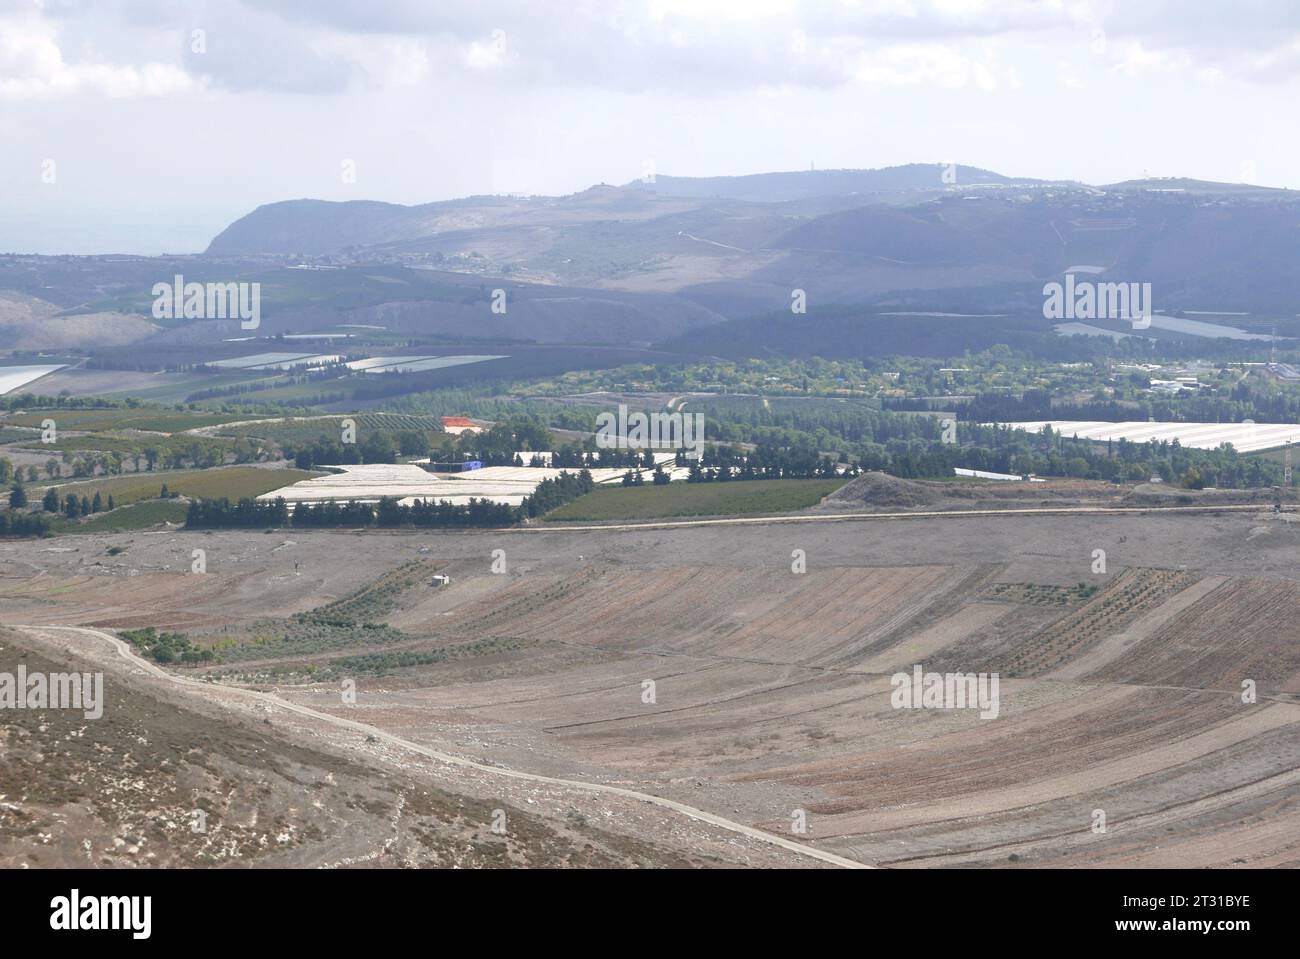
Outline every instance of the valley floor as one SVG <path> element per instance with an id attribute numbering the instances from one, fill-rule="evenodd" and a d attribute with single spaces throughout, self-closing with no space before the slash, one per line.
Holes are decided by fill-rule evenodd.
<path id="1" fill-rule="evenodd" d="M 1196 515 L 1039 515 L 581 531 L 141 533 L 0 544 L 0 620 L 3 632 L 0 668 L 16 656 L 97 662 L 119 698 L 103 719 L 35 731 L 26 713 L 1 712 L 5 751 L 124 749 L 128 729 L 171 744 L 176 773 L 145 778 L 162 796 L 184 781 L 189 803 L 212 806 L 208 827 L 231 840 L 231 863 L 449 865 L 454 854 L 418 849 L 412 834 L 438 842 L 471 834 L 482 849 L 463 864 L 826 865 L 796 847 L 875 866 L 1293 866 L 1300 863 L 1300 534 L 1293 515 L 1263 511 Z M 85 783 L 48 794 L 0 805 L 0 859 L 9 864 L 84 861 L 78 837 L 97 828 L 108 845 L 121 811 Z M 124 659 L 103 636 L 47 626 L 178 629 L 225 661 L 170 673 L 207 682 L 177 686 Z M 920 665 L 926 671 L 998 674 L 996 718 L 974 709 L 895 709 L 891 677 Z M 276 788 L 290 756 L 312 770 L 350 763 L 348 788 L 329 782 L 310 811 Z M 163 862 L 209 862 L 180 831 L 159 827 L 149 835 Z M 433 812 L 416 822 L 401 811 L 415 788 L 472 813 Z M 264 816 L 280 831 L 297 822 L 289 848 L 250 846 L 249 828 Z M 498 807 L 528 823 L 528 837 L 483 828 Z M 267 784 L 258 816 L 236 800 L 251 779 Z M 256 763 L 240 751 L 246 735 L 266 744 Z M 192 550 L 205 549 L 208 573 L 189 573 Z M 610 787 L 602 793 L 516 776 Z M 206 716 L 205 726 L 170 717 L 169 710 Z M 797 848 L 773 845 L 741 830 L 756 830 Z M 362 781 L 385 794 L 362 798 Z M 270 761 L 274 774 L 246 769 Z"/>

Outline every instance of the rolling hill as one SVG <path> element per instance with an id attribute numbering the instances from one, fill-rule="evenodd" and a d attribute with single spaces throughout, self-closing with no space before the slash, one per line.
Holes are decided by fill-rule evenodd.
<path id="1" fill-rule="evenodd" d="M 1266 323 L 1294 321 L 1300 272 L 1300 193 L 1178 178 L 1134 180 L 1103 187 L 1011 177 L 976 167 L 911 164 L 878 170 L 816 170 L 699 178 L 665 176 L 618 186 L 602 184 L 566 197 L 477 196 L 412 206 L 368 201 L 291 200 L 261 206 L 223 229 L 201 257 L 0 257 L 0 292 L 49 302 L 42 320 L 54 333 L 54 316 L 148 317 L 152 284 L 183 272 L 187 279 L 262 282 L 264 333 L 298 332 L 348 324 L 380 326 L 395 334 L 499 337 L 541 343 L 633 344 L 709 342 L 728 335 L 719 325 L 789 309 L 793 290 L 804 290 L 811 307 L 860 306 L 872 311 L 1032 312 L 1041 306 L 1042 286 L 1078 265 L 1108 280 L 1151 283 L 1157 310 L 1254 313 Z M 116 320 L 102 324 L 110 343 L 145 337 L 170 342 L 214 341 L 240 334 L 230 321 L 166 322 L 161 330 Z M 22 346 L 32 323 L 14 322 L 0 330 L 0 348 Z M 757 334 L 766 321 L 734 340 L 764 351 L 782 347 Z M 493 313 L 484 306 L 495 289 L 507 290 L 509 310 Z M 98 327 L 77 321 L 77 337 L 99 346 Z"/>

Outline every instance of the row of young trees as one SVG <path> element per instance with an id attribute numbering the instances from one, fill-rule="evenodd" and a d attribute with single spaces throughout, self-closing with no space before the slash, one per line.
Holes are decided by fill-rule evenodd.
<path id="1" fill-rule="evenodd" d="M 294 460 L 298 469 L 310 469 L 317 465 L 352 465 L 366 463 L 395 463 L 398 456 L 427 456 L 432 451 L 428 434 L 419 430 L 403 430 L 392 433 L 381 429 L 368 433 L 360 443 L 344 443 L 323 435 L 313 442 L 299 447 L 284 445 L 285 457 Z"/>
<path id="2" fill-rule="evenodd" d="M 763 444 L 748 452 L 724 445 L 705 446 L 698 461 L 690 459 L 684 451 L 677 451 L 676 465 L 689 467 L 691 473 L 687 481 L 707 481 L 710 474 L 716 479 L 760 480 L 764 479 L 797 478 L 804 479 L 833 477 L 837 474 L 836 463 L 831 457 L 819 455 L 816 449 L 805 442 L 789 446 Z"/>
<path id="3" fill-rule="evenodd" d="M 474 498 L 466 505 L 454 505 L 447 502 L 418 501 L 409 507 L 385 496 L 376 504 L 351 501 L 342 503 L 331 501 L 312 504 L 300 504 L 291 512 L 283 499 L 261 501 L 245 498 L 233 503 L 226 499 L 192 501 L 187 511 L 186 527 L 198 529 L 225 528 L 334 528 L 419 526 L 424 527 L 493 527 L 511 525 L 519 520 L 519 508 Z"/>
<path id="4" fill-rule="evenodd" d="M 597 468 L 653 468 L 656 463 L 654 452 L 649 449 L 602 449 L 588 450 L 576 444 L 568 444 L 557 449 L 550 460 L 553 468 L 568 469 Z M 516 455 L 514 465 L 523 466 L 544 465 L 539 458 L 530 458 L 528 462 L 524 462 L 524 457 Z"/>
<path id="5" fill-rule="evenodd" d="M 956 444 L 933 440 L 892 440 L 884 444 L 869 444 L 854 459 L 863 470 L 879 470 L 904 478 L 951 478 L 956 467 L 1014 474 L 1078 478 L 1119 482 L 1143 482 L 1153 477 L 1191 487 L 1258 488 L 1280 484 L 1282 465 L 1264 458 L 1244 456 L 1229 448 L 1206 450 L 1187 448 L 1176 442 L 1134 443 L 1124 440 L 1104 444 L 1075 439 L 1050 431 L 1034 434 L 1000 428 L 958 424 Z"/>
<path id="6" fill-rule="evenodd" d="M 50 513 L 62 513 L 71 519 L 107 510 L 112 511 L 116 506 L 114 497 L 110 494 L 105 501 L 100 492 L 96 489 L 93 498 L 83 494 L 79 498 L 74 492 L 62 497 L 59 489 L 51 486 L 43 496 L 42 505 L 44 511 Z"/>
<path id="7" fill-rule="evenodd" d="M 958 419 L 977 423 L 1055 420 L 1236 423 L 1252 420 L 1263 423 L 1300 423 L 1300 394 L 1293 390 L 1283 390 L 1276 382 L 1245 379 L 1224 392 L 1185 391 L 1174 395 L 1138 392 L 1130 399 L 1119 400 L 1100 394 L 1081 401 L 1058 401 L 1046 389 L 1026 389 L 1020 394 L 980 393 L 967 400 L 947 402 L 944 407 L 955 412 Z M 925 408 L 910 400 L 885 401 L 885 406 L 892 409 Z M 1141 381 L 1146 384 L 1150 380 L 1142 375 Z"/>
<path id="8" fill-rule="evenodd" d="M 12 509 L 0 512 L 0 537 L 19 537 L 44 536 L 49 533 L 49 520 L 41 513 L 22 512 Z"/>
<path id="9" fill-rule="evenodd" d="M 29 465 L 25 468 L 20 466 L 16 468 L 8 457 L 0 457 L 0 485 L 8 485 L 12 482 L 22 483 L 24 479 L 30 483 L 38 482 L 41 474 L 35 465 Z"/>
<path id="10" fill-rule="evenodd" d="M 521 507 L 522 513 L 529 517 L 539 516 L 558 508 L 591 491 L 594 486 L 593 478 L 589 470 L 583 469 L 577 473 L 563 471 L 553 479 L 544 479 L 537 486 L 532 494 L 525 498 Z"/>
<path id="11" fill-rule="evenodd" d="M 289 525 L 289 510 L 282 497 L 271 501 L 262 501 L 250 498 L 242 498 L 232 504 L 228 498 L 215 499 L 196 499 L 191 501 L 187 509 L 186 526 L 190 528 L 238 528 L 283 527 Z"/>
<path id="12" fill-rule="evenodd" d="M 255 462 L 265 458 L 265 450 L 250 439 L 242 438 L 229 443 L 213 441 L 198 441 L 161 447 L 155 446 L 139 447 L 124 453 L 119 451 L 75 453 L 64 449 L 59 458 L 50 457 L 44 462 L 43 471 L 47 478 L 54 480 L 69 474 L 72 478 L 93 477 L 97 475 L 114 476 L 127 474 L 126 463 L 132 463 L 135 472 L 175 469 L 208 468 L 225 464 L 228 459 L 237 464 Z M 38 481 L 41 471 L 36 464 L 16 468 L 8 458 L 0 458 L 0 484 L 7 484 L 13 479 L 24 479 L 31 484 Z"/>

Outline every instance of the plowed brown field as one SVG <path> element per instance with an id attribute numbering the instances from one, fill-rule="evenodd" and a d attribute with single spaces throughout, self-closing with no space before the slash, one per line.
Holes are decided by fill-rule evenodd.
<path id="1" fill-rule="evenodd" d="M 202 645 L 240 635 L 241 628 L 332 603 L 413 559 L 453 576 L 448 588 L 418 582 L 373 607 L 379 620 L 401 631 L 354 645 L 286 653 L 270 642 L 258 663 L 337 668 L 344 657 L 389 653 L 431 654 L 368 671 L 355 664 L 355 705 L 342 702 L 337 681 L 275 686 L 278 696 L 488 765 L 624 787 L 668 798 L 878 866 L 1300 865 L 1300 576 L 1285 560 L 1300 544 L 1300 532 L 1267 517 L 1070 521 L 1066 519 L 912 520 L 888 527 L 754 528 L 636 532 L 428 535 L 295 533 L 293 539 L 249 533 L 84 540 L 78 553 L 49 552 L 45 544 L 17 544 L 0 553 L 0 617 L 4 622 L 179 627 Z M 929 670 L 1000 674 L 996 718 L 968 708 L 894 709 L 891 673 Z M 1112 554 L 1110 574 L 1092 576 L 1088 557 L 1099 542 Z M 188 574 L 190 550 L 208 549 L 208 574 Z M 507 551 L 508 573 L 491 573 L 491 552 Z M 793 548 L 807 550 L 807 573 L 790 570 Z M 471 655 L 432 655 L 466 642 L 481 644 Z M 110 561 L 101 550 L 109 541 L 130 547 Z M 229 666 L 205 670 L 229 681 Z"/>

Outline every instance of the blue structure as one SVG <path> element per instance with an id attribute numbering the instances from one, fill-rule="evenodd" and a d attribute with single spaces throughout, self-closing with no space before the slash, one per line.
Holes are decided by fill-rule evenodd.
<path id="1" fill-rule="evenodd" d="M 483 467 L 482 461 L 472 460 L 468 461 L 447 463 L 436 463 L 432 462 L 426 465 L 426 469 L 431 472 L 461 472 L 480 469 Z"/>

